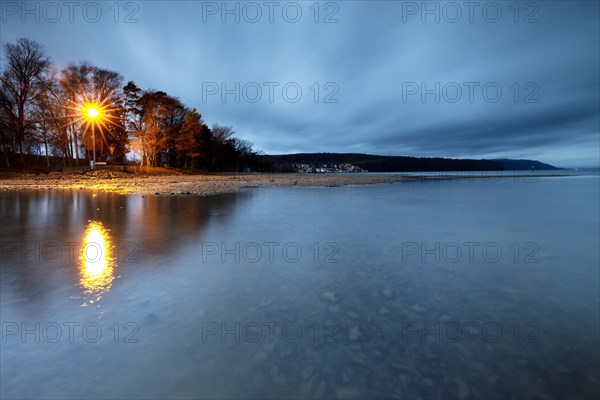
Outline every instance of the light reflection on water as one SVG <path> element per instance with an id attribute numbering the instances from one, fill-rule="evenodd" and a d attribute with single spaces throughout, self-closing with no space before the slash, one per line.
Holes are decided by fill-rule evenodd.
<path id="1" fill-rule="evenodd" d="M 86 306 L 98 302 L 102 297 L 102 295 L 110 290 L 114 279 L 114 270 L 116 266 L 116 262 L 114 254 L 114 247 L 111 241 L 111 237 L 109 232 L 100 221 L 89 221 L 88 225 L 85 231 L 82 244 L 80 263 L 81 284 L 83 291 L 85 301 L 81 306 Z"/>
<path id="2" fill-rule="evenodd" d="M 230 195 L 209 197 L 129 197 L 73 191 L 0 192 L 1 242 L 27 243 L 31 251 L 35 243 L 98 243 L 108 257 L 89 264 L 78 255 L 71 261 L 64 253 L 61 262 L 37 261 L 30 251 L 23 262 L 19 252 L 3 253 L 8 262 L 0 263 L 0 315 L 3 322 L 26 322 L 29 330 L 36 324 L 78 322 L 73 343 L 66 327 L 58 343 L 13 334 L 0 344 L 1 398 L 367 398 L 592 398 L 598 391 L 599 234 L 598 178 L 541 178 L 535 183 L 468 181 L 416 182 L 365 187 L 256 189 Z M 480 244 L 475 261 L 470 263 L 466 247 L 460 262 L 436 262 L 434 256 L 412 256 L 403 262 L 404 243 L 446 244 L 472 242 L 499 243 L 505 255 L 498 263 L 483 260 Z M 502 327 L 503 336 L 495 343 L 479 335 L 472 342 L 466 329 L 458 342 L 427 336 L 424 342 L 416 335 L 403 339 L 407 324 L 448 327 L 492 323 Z M 264 252 L 258 263 L 220 253 L 205 257 L 206 243 L 231 249 L 255 242 Z M 97 342 L 82 340 L 81 327 L 90 322 L 99 323 L 104 336 Z M 282 259 L 283 243 L 297 243 L 304 252 L 298 263 Z M 299 341 L 285 339 L 281 328 L 288 323 L 303 328 Z M 516 253 L 514 243 L 536 243 L 535 263 L 525 263 L 529 246 Z M 203 340 L 206 328 L 233 331 L 239 322 L 243 333 L 214 334 Z M 338 263 L 321 262 L 330 254 L 329 242 L 340 246 L 333 256 Z M 267 242 L 279 242 L 274 262 L 270 262 Z M 255 338 L 254 327 L 262 327 L 262 338 L 257 343 L 243 338 Z M 278 323 L 272 339 L 265 324 Z M 89 259 L 96 260 L 95 248 L 89 248 Z M 82 290 L 89 305 L 81 308 Z"/>

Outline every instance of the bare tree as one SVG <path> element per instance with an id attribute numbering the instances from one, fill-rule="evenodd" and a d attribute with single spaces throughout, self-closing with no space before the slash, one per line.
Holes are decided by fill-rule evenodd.
<path id="1" fill-rule="evenodd" d="M 43 45 L 30 39 L 20 38 L 15 44 L 9 43 L 5 44 L 4 48 L 6 60 L 6 66 L 0 77 L 0 104 L 15 131 L 15 138 L 18 146 L 21 162 L 23 162 L 23 144 L 26 134 L 30 129 L 33 122 L 31 116 L 31 105 L 44 89 L 40 83 L 51 62 L 46 55 Z"/>
<path id="2" fill-rule="evenodd" d="M 235 132 L 231 126 L 223 126 L 215 123 L 212 127 L 212 133 L 215 140 L 223 144 L 227 142 L 234 134 Z"/>
<path id="3" fill-rule="evenodd" d="M 122 124 L 122 115 L 124 111 L 122 104 L 122 76 L 116 72 L 100 68 L 85 62 L 76 65 L 72 64 L 63 69 L 59 81 L 62 101 L 67 104 L 63 105 L 68 111 L 65 116 L 69 139 L 69 147 L 72 148 L 77 164 L 79 159 L 80 143 L 84 143 L 86 150 L 90 148 L 92 139 L 96 140 L 101 156 L 105 153 L 120 159 L 125 156 L 128 139 Z M 83 124 L 80 113 L 81 107 L 85 102 L 98 104 L 103 110 L 104 120 L 97 126 L 95 138 L 86 137 L 85 133 L 81 130 Z"/>

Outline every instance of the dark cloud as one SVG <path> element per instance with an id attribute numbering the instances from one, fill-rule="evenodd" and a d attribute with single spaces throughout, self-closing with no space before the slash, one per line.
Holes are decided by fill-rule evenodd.
<path id="1" fill-rule="evenodd" d="M 555 109 L 543 109 L 537 112 L 509 118 L 500 115 L 483 120 L 477 119 L 462 121 L 452 124 L 443 124 L 435 126 L 431 126 L 403 135 L 404 145 L 414 148 L 421 148 L 435 152 L 449 151 L 453 153 L 472 154 L 480 154 L 493 152 L 508 151 L 515 149 L 534 148 L 541 145 L 546 146 L 559 145 L 583 139 L 591 140 L 598 135 L 592 131 L 586 132 L 580 128 L 588 126 L 597 126 L 599 122 L 597 109 L 592 104 L 584 108 L 575 108 L 563 107 Z M 382 139 L 381 144 L 390 146 L 396 143 L 396 134 L 392 134 Z M 579 132 L 577 136 L 571 132 Z"/>

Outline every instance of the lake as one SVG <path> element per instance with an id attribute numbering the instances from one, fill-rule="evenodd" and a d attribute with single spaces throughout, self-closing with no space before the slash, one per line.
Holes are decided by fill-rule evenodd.
<path id="1" fill-rule="evenodd" d="M 600 392 L 599 307 L 600 180 L 597 174 L 565 177 L 438 180 L 336 188 L 262 188 L 209 197 L 175 196 L 126 196 L 77 190 L 0 192 L 1 251 L 0 310 L 2 324 L 0 397 L 5 398 L 236 398 L 593 398 Z"/>

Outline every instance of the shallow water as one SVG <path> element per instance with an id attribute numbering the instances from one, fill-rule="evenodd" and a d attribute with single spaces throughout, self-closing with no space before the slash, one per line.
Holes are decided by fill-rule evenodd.
<path id="1" fill-rule="evenodd" d="M 336 188 L 264 188 L 211 197 L 144 197 L 70 191 L 1 192 L 0 197 L 1 246 L 0 309 L 2 323 L 0 396 L 4 398 L 330 398 L 334 397 L 421 398 L 566 398 L 599 396 L 599 177 L 586 176 L 524 179 L 464 179 Z"/>

